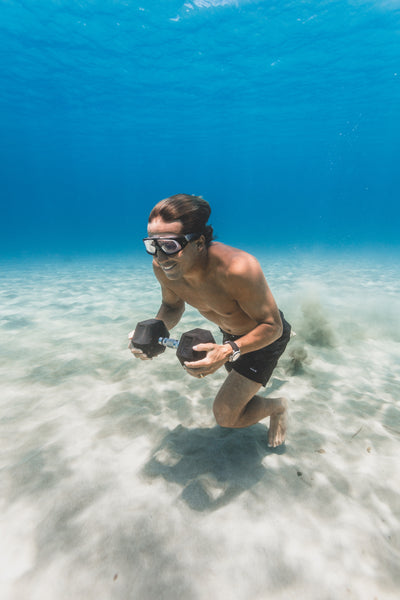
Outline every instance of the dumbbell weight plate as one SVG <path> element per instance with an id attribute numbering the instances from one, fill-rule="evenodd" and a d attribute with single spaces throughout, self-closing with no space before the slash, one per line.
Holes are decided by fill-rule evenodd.
<path id="1" fill-rule="evenodd" d="M 182 365 L 183 365 L 185 361 L 196 361 L 206 357 L 206 351 L 194 351 L 192 347 L 202 343 L 215 343 L 214 337 L 209 330 L 205 330 L 200 328 L 196 328 L 182 334 L 176 354 Z"/>
<path id="2" fill-rule="evenodd" d="M 158 319 L 148 319 L 137 324 L 131 341 L 133 346 L 140 349 L 150 358 L 157 356 L 165 351 L 165 347 L 159 344 L 158 341 L 160 337 L 165 338 L 169 338 L 169 333 L 163 321 Z"/>

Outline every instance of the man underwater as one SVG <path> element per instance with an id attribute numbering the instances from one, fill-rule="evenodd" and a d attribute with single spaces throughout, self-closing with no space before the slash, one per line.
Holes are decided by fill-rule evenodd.
<path id="1" fill-rule="evenodd" d="M 241 428 L 250 426 L 270 416 L 268 443 L 272 448 L 281 445 L 285 439 L 287 423 L 287 401 L 283 398 L 266 398 L 256 395 L 269 379 L 290 338 L 291 328 L 278 308 L 257 259 L 248 253 L 213 240 L 213 228 L 207 224 L 211 211 L 209 204 L 201 197 L 183 194 L 177 194 L 161 201 L 151 211 L 148 222 L 148 237 L 144 239 L 146 251 L 153 256 L 153 270 L 161 286 L 162 302 L 156 317 L 164 322 L 169 331 L 181 320 L 186 303 L 194 307 L 207 319 L 218 325 L 223 335 L 223 344 L 199 344 L 193 349 L 206 352 L 206 358 L 193 362 L 185 362 L 186 371 L 194 377 L 203 378 L 225 365 L 228 374 L 214 401 L 213 410 L 217 423 L 222 427 Z M 129 344 L 131 351 L 137 359 L 148 360 L 147 354 Z"/>

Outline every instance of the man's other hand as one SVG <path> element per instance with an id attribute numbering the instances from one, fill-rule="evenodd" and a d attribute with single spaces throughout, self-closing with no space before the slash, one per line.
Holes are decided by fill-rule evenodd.
<path id="1" fill-rule="evenodd" d="M 152 358 L 148 357 L 143 351 L 138 348 L 134 347 L 132 343 L 132 338 L 134 334 L 134 331 L 131 331 L 128 336 L 129 342 L 128 348 L 134 356 L 134 357 L 139 359 L 142 360 L 152 360 Z"/>
<path id="2" fill-rule="evenodd" d="M 197 378 L 201 378 L 216 371 L 227 362 L 229 355 L 232 354 L 230 345 L 224 345 L 205 343 L 207 344 L 199 344 L 193 347 L 193 350 L 198 351 L 205 351 L 207 354 L 205 358 L 197 361 L 185 362 L 184 367 L 189 374 Z"/>

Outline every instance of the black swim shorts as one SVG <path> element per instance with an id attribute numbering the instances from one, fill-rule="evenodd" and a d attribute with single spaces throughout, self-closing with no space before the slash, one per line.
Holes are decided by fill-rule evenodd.
<path id="1" fill-rule="evenodd" d="M 282 312 L 280 311 L 283 327 L 283 332 L 280 338 L 269 345 L 265 347 L 255 351 L 247 353 L 234 362 L 228 362 L 224 364 L 226 369 L 229 373 L 232 369 L 251 380 L 261 384 L 265 386 L 277 364 L 278 360 L 283 353 L 290 339 L 291 327 L 289 323 L 285 320 Z M 223 336 L 223 344 L 227 341 L 234 341 L 242 336 L 229 334 L 221 329 Z"/>

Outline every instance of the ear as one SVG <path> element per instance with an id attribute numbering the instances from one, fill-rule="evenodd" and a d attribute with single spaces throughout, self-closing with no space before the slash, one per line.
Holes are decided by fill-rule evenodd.
<path id="1" fill-rule="evenodd" d="M 205 236 L 203 235 L 201 235 L 197 241 L 196 243 L 198 250 L 202 250 L 204 248 L 205 244 Z"/>

